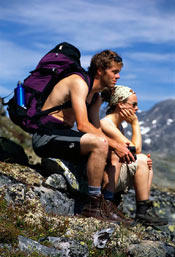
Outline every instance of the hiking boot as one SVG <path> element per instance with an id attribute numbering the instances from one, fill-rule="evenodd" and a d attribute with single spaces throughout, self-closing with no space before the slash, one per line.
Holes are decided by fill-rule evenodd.
<path id="1" fill-rule="evenodd" d="M 117 214 L 117 216 L 119 216 L 126 224 L 130 225 L 134 225 L 135 223 L 135 221 L 131 219 L 126 217 L 123 213 L 121 209 L 118 208 L 118 206 L 116 206 L 116 204 L 109 200 L 106 200 L 107 203 L 109 208 L 110 208 L 113 213 Z"/>
<path id="2" fill-rule="evenodd" d="M 112 201 L 113 203 L 117 208 L 119 210 L 122 212 L 123 210 L 123 201 L 122 196 L 123 192 L 118 192 L 114 194 L 114 197 Z"/>
<path id="3" fill-rule="evenodd" d="M 140 201 L 139 206 L 137 206 L 137 208 L 135 220 L 140 223 L 147 226 L 151 225 L 154 226 L 161 226 L 166 225 L 168 224 L 168 220 L 165 218 L 159 216 L 156 212 L 152 201 L 147 200 L 145 201 Z"/>
<path id="4" fill-rule="evenodd" d="M 131 224 L 131 223 L 132 222 L 119 212 L 112 202 L 103 198 L 103 195 L 98 195 L 100 196 L 90 196 L 88 197 L 88 201 L 85 205 L 82 211 L 81 215 L 85 216 L 86 217 L 92 217 L 105 221 L 114 222 L 118 224 L 122 224 L 128 226 Z"/>

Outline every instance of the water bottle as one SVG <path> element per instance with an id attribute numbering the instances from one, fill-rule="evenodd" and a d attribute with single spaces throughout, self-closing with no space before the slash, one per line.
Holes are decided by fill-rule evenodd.
<path id="1" fill-rule="evenodd" d="M 25 108 L 25 95 L 24 88 L 21 82 L 22 81 L 18 81 L 17 87 L 15 89 L 15 96 L 17 104 L 22 107 Z"/>

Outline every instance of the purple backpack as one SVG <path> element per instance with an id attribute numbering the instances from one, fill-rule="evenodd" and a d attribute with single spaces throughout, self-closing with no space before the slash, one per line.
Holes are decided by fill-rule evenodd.
<path id="1" fill-rule="evenodd" d="M 70 107 L 70 102 L 64 103 L 63 105 L 54 107 L 44 111 L 41 111 L 42 106 L 55 85 L 59 81 L 67 76 L 73 74 L 77 74 L 81 76 L 86 82 L 90 90 L 90 80 L 88 75 L 86 71 L 81 67 L 80 60 L 81 55 L 79 50 L 75 47 L 68 43 L 64 42 L 59 44 L 42 58 L 34 71 L 32 71 L 30 76 L 25 79 L 23 84 L 25 95 L 25 107 L 20 107 L 17 103 L 15 95 L 12 99 L 9 100 L 7 110 L 8 110 L 10 119 L 17 125 L 27 132 L 34 133 L 43 126 L 47 126 L 51 122 L 58 123 L 57 119 L 54 118 L 48 114 L 53 111 L 62 109 Z"/>

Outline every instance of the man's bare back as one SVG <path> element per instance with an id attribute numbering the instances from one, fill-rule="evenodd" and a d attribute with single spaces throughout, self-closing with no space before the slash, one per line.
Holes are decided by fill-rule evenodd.
<path id="1" fill-rule="evenodd" d="M 82 82 L 85 84 L 84 87 L 87 88 L 86 90 L 88 93 L 88 87 L 86 84 L 80 76 L 76 74 L 73 74 L 63 79 L 56 84 L 48 97 L 45 102 L 43 106 L 42 110 L 46 110 L 55 106 L 59 106 L 69 101 L 71 101 L 71 91 L 74 84 L 80 81 L 82 84 Z M 74 111 L 72 107 L 68 108 L 66 108 L 61 110 L 55 111 L 49 114 L 58 119 L 62 121 L 71 127 L 73 127 L 74 123 L 76 120 Z"/>

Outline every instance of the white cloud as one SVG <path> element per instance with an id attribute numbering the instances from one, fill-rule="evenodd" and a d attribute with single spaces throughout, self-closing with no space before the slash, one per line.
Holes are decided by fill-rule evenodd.
<path id="1" fill-rule="evenodd" d="M 90 62 L 92 56 L 88 55 L 86 56 L 82 56 L 81 59 L 81 63 L 82 67 L 86 68 L 86 70 L 89 66 Z"/>
<path id="2" fill-rule="evenodd" d="M 12 91 L 13 94 L 13 91 L 2 86 L 0 86 L 0 97 L 4 97 L 9 95 Z"/>
<path id="3" fill-rule="evenodd" d="M 112 48 L 129 46 L 136 41 L 139 42 L 150 42 L 154 43 L 175 42 L 174 23 L 175 20 L 173 12 L 165 13 L 159 9 L 160 1 L 135 1 L 124 0 L 120 1 L 111 0 L 107 2 L 103 1 L 97 1 L 95 2 L 82 0 L 72 1 L 74 0 L 60 1 L 53 0 L 49 1 L 34 0 L 22 2 L 18 0 L 13 2 L 7 2 L 6 6 L 0 8 L 1 20 L 14 22 L 17 24 L 25 25 L 25 30 L 20 31 L 25 34 L 38 34 L 44 39 L 46 31 L 55 40 L 66 35 L 66 39 L 72 38 L 71 39 L 73 43 L 77 42 L 79 46 L 89 50 L 95 50 L 101 48 L 108 47 Z"/>
<path id="4" fill-rule="evenodd" d="M 174 62 L 175 56 L 175 52 L 174 54 L 172 53 L 168 53 L 164 54 L 160 53 L 142 52 L 134 52 L 132 53 L 127 53 L 127 58 L 131 58 L 132 60 L 143 61 L 143 60 L 150 63 L 150 61 L 159 62 L 165 63 L 166 62 Z"/>
<path id="5" fill-rule="evenodd" d="M 67 41 L 80 48 L 82 55 L 82 66 L 87 68 L 93 54 L 107 48 L 111 48 L 122 54 L 124 58 L 124 67 L 121 73 L 121 80 L 123 84 L 130 85 L 136 91 L 140 101 L 150 100 L 157 101 L 175 96 L 175 89 L 172 88 L 175 83 L 174 67 L 175 53 L 174 47 L 175 37 L 175 16 L 172 1 L 162 0 L 131 0 L 107 0 L 109 1 L 99 0 L 95 1 L 89 0 L 79 0 L 75 1 L 71 0 L 62 1 L 52 0 L 48 1 L 44 0 L 28 0 L 24 1 L 20 0 L 7 0 L 1 2 L 0 11 L 1 30 L 0 35 L 0 66 L 1 72 L 0 74 L 1 84 L 6 90 L 6 85 L 13 87 L 16 80 L 27 77 L 29 71 L 34 68 L 41 57 L 50 49 L 62 41 Z M 159 50 L 159 46 L 163 47 L 160 51 L 155 51 L 155 45 Z M 169 86 L 164 93 L 164 84 Z M 167 4 L 171 2 L 171 9 Z M 147 45 L 151 46 L 148 50 Z"/>
<path id="6" fill-rule="evenodd" d="M 15 80 L 19 80 L 21 76 L 23 77 L 24 75 L 28 76 L 31 69 L 34 69 L 37 63 L 40 59 L 41 57 L 38 52 L 30 50 L 15 44 L 11 42 L 0 40 L 0 52 L 1 56 L 0 67 L 1 72 L 0 73 L 0 79 L 3 80 L 13 81 L 15 78 Z"/>

